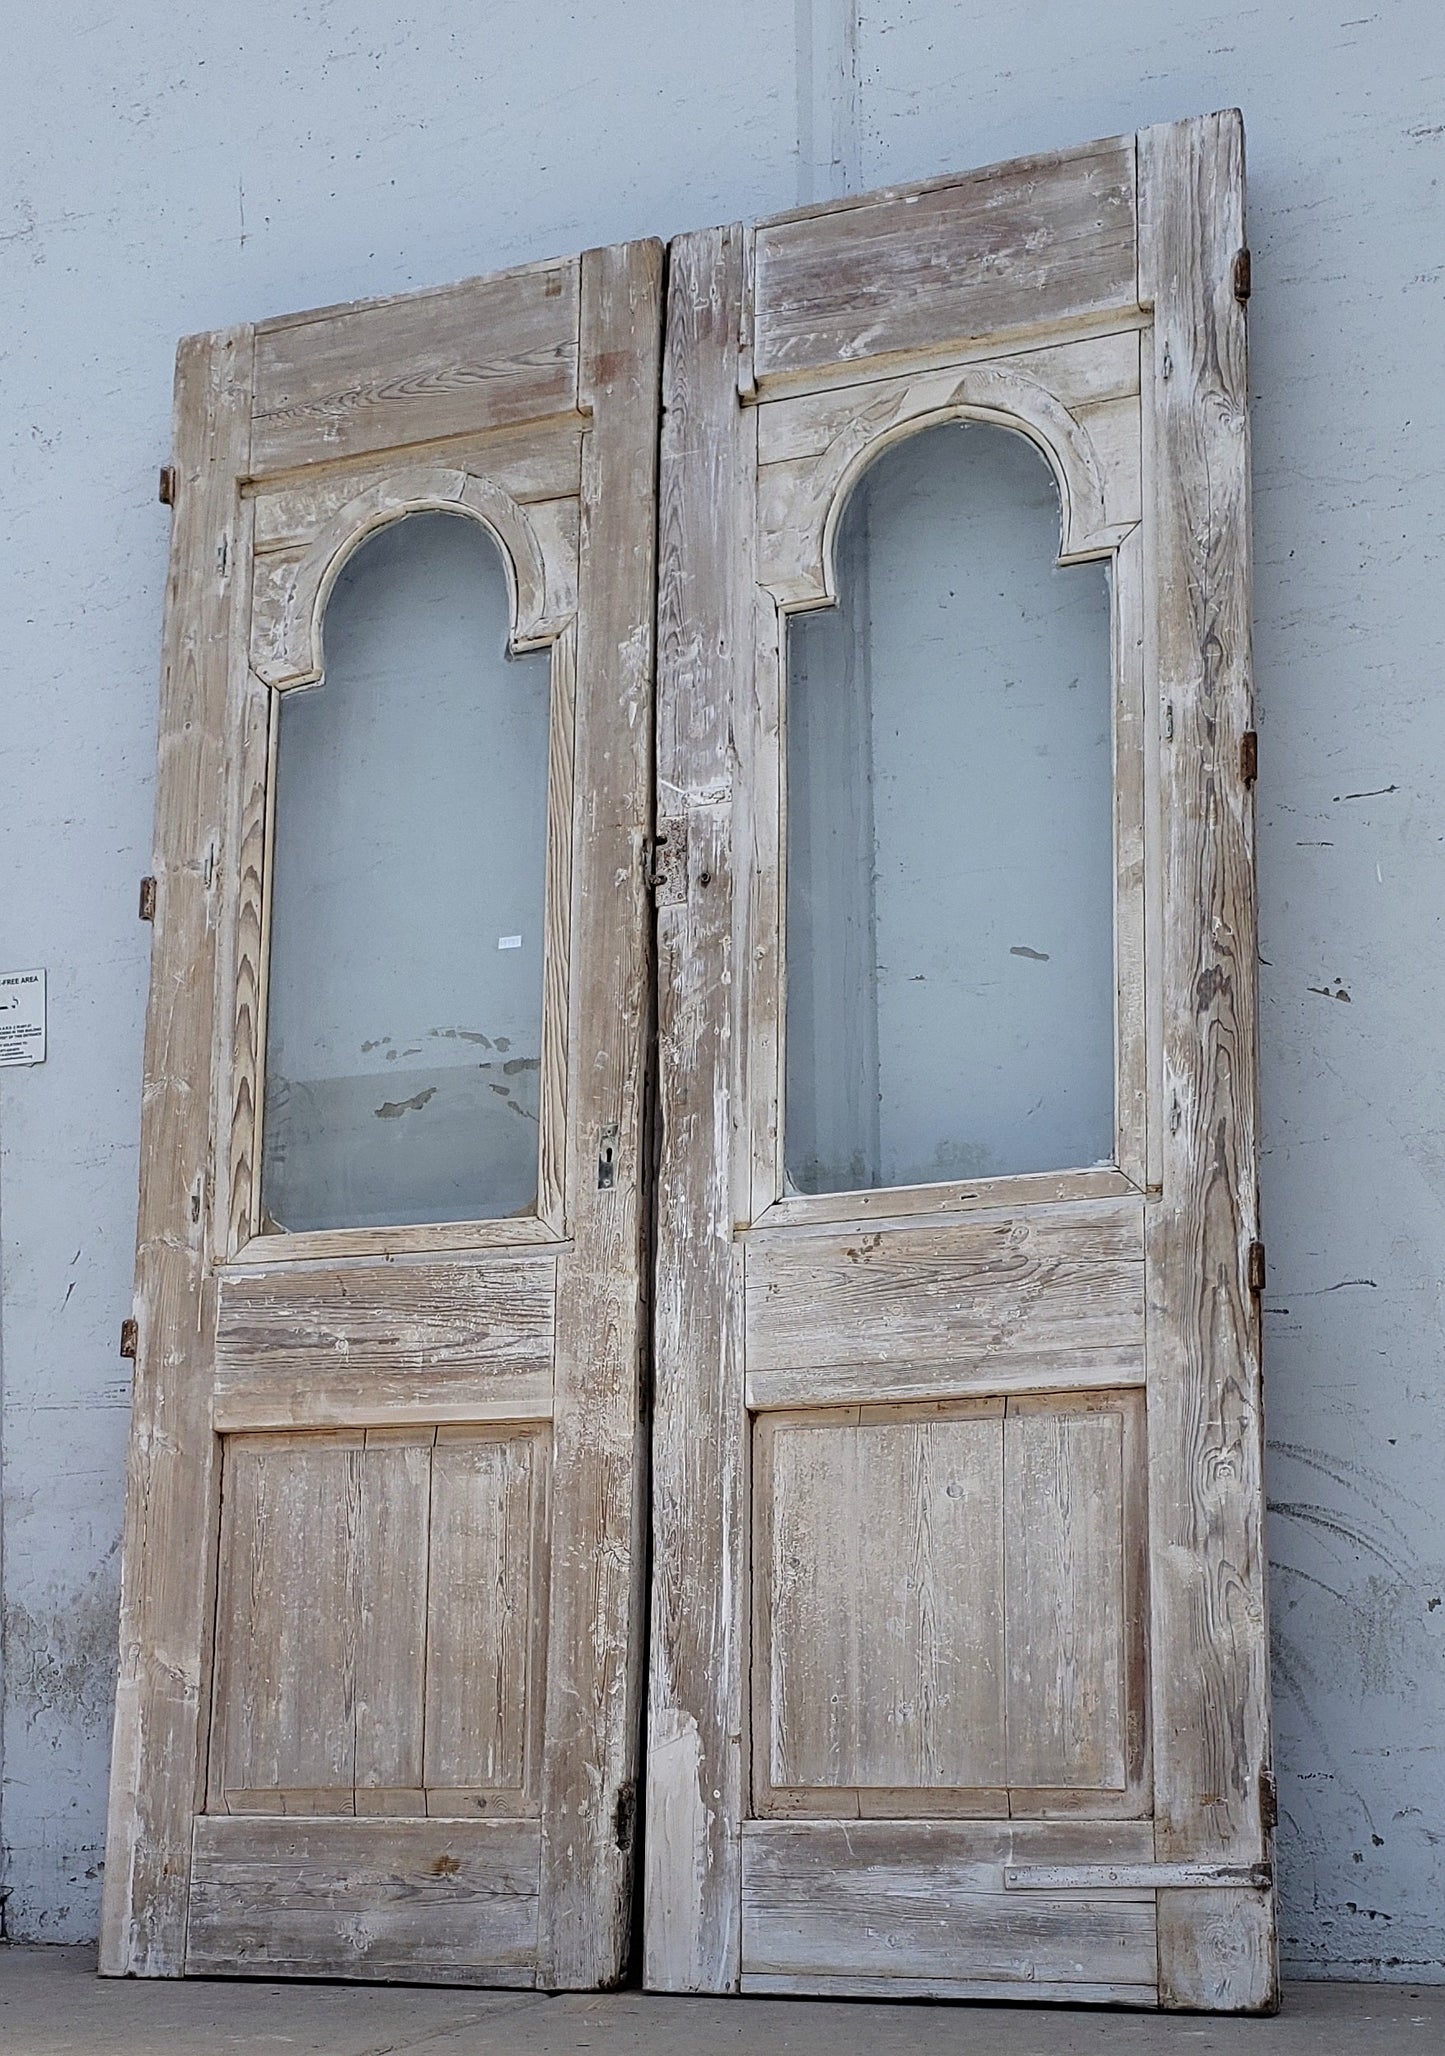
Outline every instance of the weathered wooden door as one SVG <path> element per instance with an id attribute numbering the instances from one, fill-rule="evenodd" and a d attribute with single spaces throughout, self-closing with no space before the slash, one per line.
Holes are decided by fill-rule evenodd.
<path id="1" fill-rule="evenodd" d="M 646 881 L 661 250 L 640 243 L 415 296 L 312 313 L 193 339 L 180 350 L 139 1226 L 135 1402 L 124 1557 L 122 1647 L 101 1967 L 110 1973 L 320 1975 L 586 1987 L 615 1981 L 626 1965 L 641 1648 L 641 1139 L 649 995 Z"/>
<path id="2" fill-rule="evenodd" d="M 660 1118 L 652 1640 L 646 1846 L 646 1976 L 661 1989 L 981 1996 L 1267 2010 L 1275 1993 L 1261 1489 L 1251 708 L 1242 127 L 1229 113 L 675 244 L 664 361 L 658 703 Z"/>

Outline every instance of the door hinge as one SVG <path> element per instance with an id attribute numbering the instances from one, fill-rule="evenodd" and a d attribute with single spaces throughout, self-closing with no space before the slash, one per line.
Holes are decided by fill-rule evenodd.
<path id="1" fill-rule="evenodd" d="M 138 913 L 141 920 L 151 922 L 155 920 L 157 899 L 157 881 L 155 876 L 147 875 L 140 880 Z"/>
<path id="2" fill-rule="evenodd" d="M 1240 746 L 1240 773 L 1242 781 L 1246 786 L 1254 785 L 1258 774 L 1258 738 L 1256 730 L 1250 729 L 1242 734 Z"/>
<path id="3" fill-rule="evenodd" d="M 1267 1273 L 1265 1244 L 1261 1241 L 1255 1240 L 1250 1243 L 1247 1260 L 1247 1279 L 1249 1291 L 1253 1294 L 1262 1294 L 1266 1288 Z"/>
<path id="4" fill-rule="evenodd" d="M 1272 1770 L 1262 1769 L 1259 1775 L 1259 1803 L 1262 1830 L 1267 1834 L 1272 1834 L 1278 1824 L 1278 1804 L 1276 1779 Z"/>
<path id="5" fill-rule="evenodd" d="M 158 498 L 162 504 L 173 507 L 176 501 L 178 482 L 177 467 L 173 464 L 167 464 L 160 468 L 158 480 Z"/>
<path id="6" fill-rule="evenodd" d="M 136 1359 L 138 1352 L 138 1322 L 133 1316 L 122 1321 L 119 1353 L 122 1358 Z"/>
<path id="7" fill-rule="evenodd" d="M 1241 305 L 1247 303 L 1252 291 L 1251 265 L 1251 253 L 1247 246 L 1240 249 L 1235 257 L 1233 271 L 1233 286 L 1234 296 Z"/>
<path id="8" fill-rule="evenodd" d="M 687 836 L 685 819 L 675 819 L 660 827 L 651 844 L 647 882 L 657 905 L 682 904 L 687 897 Z"/>
<path id="9" fill-rule="evenodd" d="M 628 1780 L 620 1788 L 617 1797 L 614 1824 L 614 1837 L 617 1848 L 623 1852 L 629 1851 L 633 1843 L 636 1806 L 636 1790 L 634 1781 Z"/>

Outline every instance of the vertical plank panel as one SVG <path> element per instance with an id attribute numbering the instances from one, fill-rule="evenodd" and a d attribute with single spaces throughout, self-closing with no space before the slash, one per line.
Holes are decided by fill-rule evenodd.
<path id="1" fill-rule="evenodd" d="M 1165 712 L 1160 778 L 1164 831 L 1163 1201 L 1150 1211 L 1147 1257 L 1155 1763 L 1158 1858 L 1257 1861 L 1266 1853 L 1259 1780 L 1270 1759 L 1264 1601 L 1262 1430 L 1258 1311 L 1248 1287 L 1248 1247 L 1258 1235 L 1256 961 L 1252 794 L 1239 775 L 1240 736 L 1251 726 L 1249 464 L 1244 310 L 1233 294 L 1233 262 L 1244 244 L 1242 123 L 1235 111 L 1141 132 L 1141 298 L 1154 304 L 1153 576 L 1157 598 L 1158 690 Z M 1250 1951 L 1225 1979 L 1201 1971 L 1198 1894 L 1160 1895 L 1160 1984 L 1163 2003 L 1269 2011 L 1278 2001 L 1272 1942 Z"/>
<path id="2" fill-rule="evenodd" d="M 154 868 L 158 894 L 144 1065 L 147 1143 L 141 1169 L 135 1302 L 139 1334 L 128 1463 L 118 1682 L 100 1963 L 106 1974 L 177 1974 L 183 1966 L 193 1810 L 199 1799 L 200 1654 L 207 1646 L 213 1552 L 189 1539 L 211 1535 L 214 1482 L 207 1363 L 214 1308 L 204 1262 L 210 1095 L 195 1084 L 209 1076 L 215 1000 L 214 884 L 223 807 L 223 732 L 234 610 L 249 581 L 249 560 L 240 539 L 236 482 L 248 464 L 252 337 L 244 327 L 191 339 L 181 345 L 176 374 L 175 453 L 179 481 L 167 593 Z"/>
<path id="3" fill-rule="evenodd" d="M 538 1516 L 543 1489 L 537 1437 L 442 1428 L 433 1455 L 432 1512 L 427 1636 L 425 1782 L 428 1787 L 479 1787 L 521 1792 L 528 1783 L 532 1661 L 544 1597 Z"/>
<path id="4" fill-rule="evenodd" d="M 651 810 L 655 526 L 662 250 L 655 242 L 586 253 L 582 261 L 580 379 L 594 418 L 584 451 L 575 728 L 576 800 L 574 879 L 591 881 L 585 902 L 575 910 L 569 1037 L 568 1209 L 574 1248 L 558 1267 L 552 1573 L 548 1638 L 538 1979 L 554 1989 L 615 1984 L 626 1964 L 631 1906 L 632 1832 L 640 1721 L 644 1549 L 640 1393 L 645 1330 L 641 1292 L 643 1151 L 651 967 L 645 857 Z M 612 1151 L 610 1184 L 598 1172 L 604 1147 Z"/>
<path id="5" fill-rule="evenodd" d="M 218 1621 L 219 1796 L 248 1811 L 282 1811 L 254 1794 L 328 1794 L 320 1809 L 342 1815 L 353 1812 L 358 1628 L 364 1546 L 361 1495 L 365 1433 L 359 1430 L 312 1435 L 259 1435 L 230 1438 L 226 1454 Z"/>
<path id="6" fill-rule="evenodd" d="M 735 685 L 748 674 L 754 621 L 748 551 L 752 481 L 736 388 L 743 295 L 743 231 L 735 227 L 683 237 L 671 245 L 659 501 L 658 825 L 671 875 L 658 894 L 659 1146 L 654 1336 L 654 1510 L 649 1713 L 644 1980 L 652 1990 L 731 1992 L 739 1986 L 744 1722 L 747 1458 L 740 1324 L 741 1285 L 728 1166 L 735 1099 L 730 989 L 733 961 L 733 861 L 729 727 Z"/>
<path id="7" fill-rule="evenodd" d="M 420 1807 L 414 1795 L 422 1785 L 423 1706 L 426 1677 L 428 1548 L 433 1430 L 407 1427 L 367 1429 L 361 1467 L 362 1524 L 361 1528 L 354 1771 L 355 1805 L 357 1813 L 415 1813 Z"/>
<path id="8" fill-rule="evenodd" d="M 1003 1401 L 992 1399 L 933 1407 L 834 1409 L 810 1415 L 765 1417 L 759 1426 L 757 1574 L 768 1582 L 755 1665 L 760 1673 L 756 1747 L 768 1736 L 772 1785 L 794 1789 L 786 1810 L 832 1813 L 880 1810 L 881 1797 L 860 1808 L 859 1792 L 888 1793 L 911 1814 L 959 1788 L 1002 1788 L 1004 1781 L 1004 1548 Z"/>
<path id="9" fill-rule="evenodd" d="M 1008 1783 L 1014 1787 L 1123 1788 L 1125 1780 L 1124 1690 L 1125 1640 L 1123 1422 L 1120 1411 L 1071 1408 L 1054 1397 L 1032 1403 L 1010 1401 L 1005 1438 Z"/>
<path id="10" fill-rule="evenodd" d="M 754 1471 L 755 1503 L 760 1515 L 753 1574 L 768 1581 L 765 1632 L 754 1655 L 767 1689 L 753 1741 L 758 1760 L 772 1786 L 817 1788 L 820 1811 L 828 1791 L 857 1785 L 862 1688 L 860 1638 L 860 1523 L 865 1516 L 859 1490 L 858 1409 L 854 1406 L 809 1421 L 766 1419 L 759 1426 L 765 1455 Z M 856 1800 L 849 1789 L 847 1811 L 856 1812 Z"/>

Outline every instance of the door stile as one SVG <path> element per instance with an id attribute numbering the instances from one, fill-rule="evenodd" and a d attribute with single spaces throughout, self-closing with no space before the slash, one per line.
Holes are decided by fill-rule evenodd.
<path id="1" fill-rule="evenodd" d="M 225 726 L 237 611 L 249 590 L 250 569 L 237 482 L 247 471 L 251 421 L 252 331 L 240 327 L 186 340 L 178 356 L 173 441 L 178 480 L 167 595 L 153 867 L 157 899 L 145 1051 L 146 1129 L 141 1164 L 135 1305 L 138 1333 L 130 1443 L 108 1863 L 101 1920 L 100 1969 L 110 1974 L 177 1975 L 184 1966 L 193 1815 L 203 1802 L 202 1653 L 209 1647 L 215 1567 L 215 1442 L 211 1425 L 209 1360 L 216 1286 L 208 1262 L 211 1093 L 195 1086 L 210 1076 L 218 949 L 217 898 L 225 861 Z M 201 1548 L 175 1546 L 180 1536 L 205 1537 Z"/>
<path id="2" fill-rule="evenodd" d="M 651 1990 L 734 1992 L 741 1972 L 741 1824 L 745 1787 L 747 1432 L 743 1393 L 741 1254 L 733 1238 L 732 1135 L 741 1116 L 734 1099 L 737 974 L 734 895 L 750 867 L 734 846 L 732 705 L 752 660 L 751 467 L 736 386 L 744 285 L 742 230 L 733 227 L 686 236 L 671 244 L 659 496 L 657 825 L 662 859 L 657 899 L 659 1164 L 654 1316 L 653 1547 L 645 1857 L 648 1911 L 644 1980 Z"/>
<path id="3" fill-rule="evenodd" d="M 1250 1246 L 1258 1241 L 1257 968 L 1253 791 L 1241 772 L 1241 738 L 1253 726 L 1250 639 L 1249 466 L 1245 314 L 1234 285 L 1236 259 L 1244 247 L 1242 121 L 1232 111 L 1140 134 L 1140 297 L 1152 302 L 1156 410 L 1154 488 L 1159 695 L 1165 718 L 1161 761 L 1164 917 L 1163 1196 L 1149 1211 L 1146 1243 L 1157 1861 L 1255 1865 L 1270 1860 L 1264 1793 L 1269 1770 L 1268 1657 L 1264 1596 L 1263 1433 L 1259 1297 L 1250 1282 Z M 1160 2004 L 1260 2012 L 1278 2006 L 1272 1889 L 1159 1893 Z"/>
<path id="4" fill-rule="evenodd" d="M 573 877 L 608 881 L 571 925 L 576 953 L 569 1000 L 568 1212 L 574 1243 L 557 1294 L 553 1475 L 567 1485 L 554 1493 L 542 1813 L 541 1904 L 537 1982 L 553 1988 L 591 1988 L 618 1983 L 627 1965 L 641 1693 L 645 1470 L 640 1399 L 645 1338 L 640 1276 L 650 1004 L 646 848 L 651 812 L 656 465 L 663 249 L 654 241 L 589 252 L 582 258 L 580 398 L 593 409 L 583 468 Z"/>

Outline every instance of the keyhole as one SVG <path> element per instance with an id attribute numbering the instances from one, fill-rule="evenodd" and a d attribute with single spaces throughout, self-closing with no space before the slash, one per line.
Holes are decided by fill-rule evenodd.
<path id="1" fill-rule="evenodd" d="M 598 1163 L 598 1190 L 606 1190 L 614 1188 L 617 1135 L 616 1126 L 609 1126 L 602 1131 Z"/>

